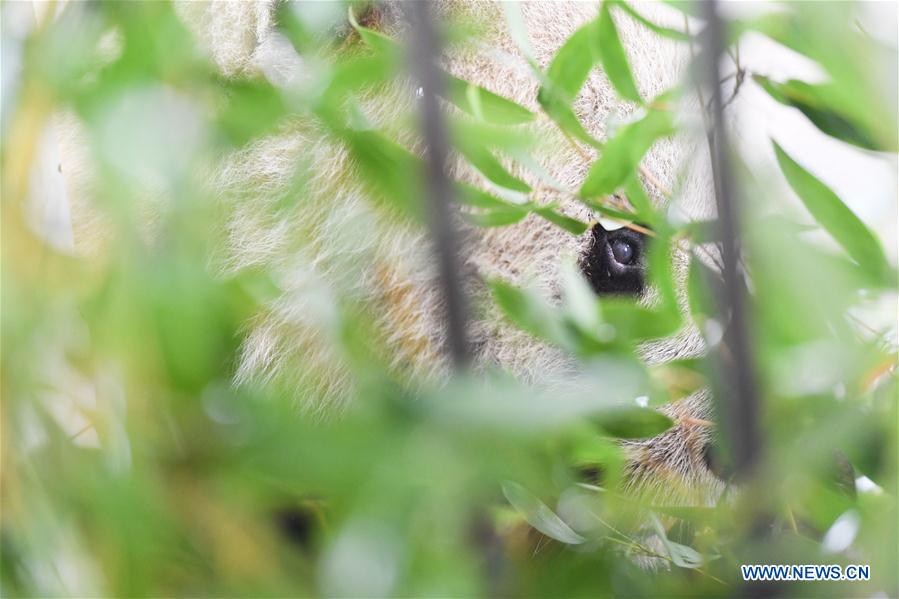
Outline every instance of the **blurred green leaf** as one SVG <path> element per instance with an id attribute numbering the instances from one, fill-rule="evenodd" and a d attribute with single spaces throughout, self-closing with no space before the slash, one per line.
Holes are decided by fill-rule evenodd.
<path id="1" fill-rule="evenodd" d="M 561 213 L 553 206 L 533 207 L 533 212 L 548 221 L 556 225 L 572 234 L 577 236 L 581 235 L 587 231 L 588 225 L 579 220 L 565 215 Z"/>
<path id="2" fill-rule="evenodd" d="M 602 148 L 602 144 L 588 133 L 572 109 L 569 102 L 565 100 L 563 96 L 555 92 L 552 86 L 543 85 L 538 93 L 538 101 L 546 113 L 559 127 L 565 134 L 590 146 L 598 149 Z"/>
<path id="3" fill-rule="evenodd" d="M 475 168 L 489 180 L 502 187 L 516 191 L 527 193 L 531 191 L 530 186 L 510 173 L 480 140 L 472 137 L 458 136 L 454 140 L 457 149 Z"/>
<path id="4" fill-rule="evenodd" d="M 562 100 L 569 104 L 575 99 L 585 82 L 589 73 L 599 60 L 599 44 L 600 34 L 597 19 L 593 19 L 584 24 L 572 34 L 555 54 L 550 64 L 546 75 L 552 85 L 554 91 L 561 96 Z"/>
<path id="5" fill-rule="evenodd" d="M 455 186 L 456 192 L 456 199 L 462 205 L 491 210 L 494 209 L 503 209 L 511 207 L 516 208 L 518 207 L 498 198 L 493 195 L 473 186 L 463 183 L 457 182 Z"/>
<path id="6" fill-rule="evenodd" d="M 386 81 L 397 73 L 400 65 L 398 61 L 390 60 L 381 55 L 351 57 L 335 65 L 329 74 L 327 85 L 315 102 L 315 106 L 320 116 L 324 114 L 338 114 L 343 102 L 347 95 L 366 89 Z"/>
<path id="7" fill-rule="evenodd" d="M 680 315 L 675 287 L 672 257 L 674 253 L 673 241 L 664 234 L 658 234 L 653 238 L 649 239 L 647 244 L 648 250 L 647 266 L 649 275 L 658 293 L 660 301 L 660 310 L 676 315 Z"/>
<path id="8" fill-rule="evenodd" d="M 444 94 L 446 99 L 465 112 L 488 123 L 498 125 L 513 125 L 522 124 L 533 120 L 535 114 L 520 105 L 485 89 L 444 72 L 445 84 Z M 354 26 L 365 42 L 385 56 L 402 56 L 402 50 L 395 40 L 383 34 L 361 26 L 353 20 Z"/>
<path id="9" fill-rule="evenodd" d="M 862 268 L 879 278 L 889 277 L 891 269 L 880 245 L 872 233 L 862 222 L 840 199 L 836 194 L 792 159 L 777 143 L 773 142 L 778 162 L 787 181 L 819 224 L 830 233 L 833 237 Z"/>
<path id="10" fill-rule="evenodd" d="M 446 99 L 455 104 L 458 108 L 480 120 L 497 125 L 517 125 L 532 121 L 535 115 L 529 110 L 514 102 L 487 90 L 446 73 L 446 88 L 445 93 Z"/>
<path id="11" fill-rule="evenodd" d="M 279 91 L 266 81 L 260 80 L 244 80 L 222 81 L 226 103 L 217 118 L 217 125 L 230 143 L 234 145 L 242 145 L 254 138 L 272 132 L 288 111 L 287 106 Z"/>
<path id="12" fill-rule="evenodd" d="M 631 174 L 635 173 L 643 156 L 658 138 L 673 134 L 674 128 L 671 114 L 667 111 L 651 109 L 640 119 L 621 128 L 613 138 L 607 141 L 598 160 L 591 166 L 579 193 L 583 198 L 593 198 L 613 193 Z"/>
<path id="13" fill-rule="evenodd" d="M 662 0 L 665 4 L 674 8 L 689 16 L 693 17 L 702 18 L 703 14 L 701 3 L 696 0 Z"/>
<path id="14" fill-rule="evenodd" d="M 653 513 L 652 520 L 654 529 L 669 555 L 673 563 L 679 567 L 691 569 L 697 568 L 703 565 L 705 561 L 699 553 L 691 547 L 674 542 L 668 539 L 666 532 L 657 516 Z"/>
<path id="15" fill-rule="evenodd" d="M 808 87 L 800 82 L 790 86 L 786 98 L 808 107 L 806 114 L 823 131 L 853 143 L 883 151 L 895 152 L 899 146 L 899 134 L 894 94 L 885 93 L 883 69 L 897 62 L 896 48 L 884 45 L 859 29 L 852 3 L 837 3 L 824 12 L 804 3 L 792 3 L 787 10 L 768 12 L 745 23 L 746 27 L 756 30 L 794 51 L 815 61 L 823 67 L 830 79 L 827 83 Z"/>
<path id="16" fill-rule="evenodd" d="M 620 96 L 642 105 L 643 101 L 634 81 L 630 66 L 615 25 L 609 3 L 603 2 L 597 27 L 597 31 L 600 48 L 599 55 L 605 72 Z"/>
<path id="17" fill-rule="evenodd" d="M 314 49 L 315 45 L 315 41 L 314 36 L 298 16 L 290 3 L 279 3 L 275 8 L 274 20 L 278 28 L 290 42 L 298 54 L 302 55 Z"/>
<path id="18" fill-rule="evenodd" d="M 385 206 L 397 209 L 402 214 L 415 220 L 421 220 L 423 211 L 421 200 L 422 187 L 420 181 L 423 171 L 422 162 L 401 146 L 375 131 L 344 131 L 344 138 L 366 177 L 379 192 L 377 196 Z"/>
<path id="19" fill-rule="evenodd" d="M 426 398 L 419 404 L 429 418 L 443 425 L 467 432 L 483 431 L 489 434 L 514 434 L 523 438 L 552 431 L 566 437 L 575 429 L 587 426 L 594 436 L 598 435 L 594 425 L 609 421 L 613 427 L 631 415 L 625 414 L 634 405 L 633 399 L 649 393 L 650 381 L 645 368 L 637 359 L 626 355 L 605 353 L 585 360 L 580 368 L 572 371 L 564 384 L 549 385 L 541 384 L 526 385 L 501 372 L 489 372 L 478 378 L 458 378 L 442 389 Z"/>
<path id="20" fill-rule="evenodd" d="M 654 379 L 663 384 L 667 393 L 661 398 L 673 401 L 691 395 L 707 385 L 707 368 L 705 358 L 683 358 L 685 359 L 672 360 L 663 364 L 652 366 L 651 371 Z M 659 405 L 656 401 L 650 405 Z M 651 400 L 656 399 L 651 396 Z"/>
<path id="21" fill-rule="evenodd" d="M 510 205 L 502 208 L 497 208 L 482 212 L 470 212 L 465 215 L 466 219 L 482 227 L 496 227 L 505 226 L 519 222 L 526 217 L 530 212 L 526 209 Z"/>
<path id="22" fill-rule="evenodd" d="M 378 52 L 387 55 L 399 56 L 401 53 L 401 47 L 392 38 L 377 31 L 360 25 L 357 21 L 353 12 L 353 8 L 351 5 L 348 9 L 348 19 L 350 23 L 365 43 Z"/>
<path id="23" fill-rule="evenodd" d="M 841 114 L 837 108 L 829 106 L 825 86 L 817 86 L 796 80 L 789 80 L 781 84 L 761 75 L 753 75 L 753 79 L 772 97 L 780 103 L 797 108 L 814 124 L 823 132 L 838 139 L 869 150 L 893 150 L 889 148 L 881 148 L 877 140 L 868 136 L 863 129 L 853 124 L 850 116 Z"/>
<path id="24" fill-rule="evenodd" d="M 598 27 L 598 20 L 593 19 L 573 33 L 553 57 L 544 80 L 538 93 L 538 101 L 548 116 L 553 119 L 563 132 L 593 147 L 601 147 L 601 144 L 586 131 L 570 106 L 578 94 L 591 70 L 599 62 Z"/>
<path id="25" fill-rule="evenodd" d="M 690 311 L 695 323 L 701 328 L 706 319 L 715 316 L 717 308 L 715 303 L 720 296 L 722 282 L 720 274 L 714 271 L 694 254 L 691 258 L 688 274 L 688 294 Z"/>
<path id="26" fill-rule="evenodd" d="M 590 420 L 595 423 L 610 436 L 621 439 L 638 439 L 654 437 L 673 427 L 674 423 L 669 417 L 653 409 L 640 407 L 635 405 L 610 408 L 603 411 Z"/>
<path id="27" fill-rule="evenodd" d="M 608 3 L 610 2 L 615 6 L 622 10 L 634 19 L 652 31 L 664 37 L 679 41 L 689 41 L 692 37 L 684 32 L 674 29 L 658 25 L 645 17 L 624 0 L 604 0 Z"/>
<path id="28" fill-rule="evenodd" d="M 495 279 L 490 281 L 489 285 L 495 300 L 503 313 L 524 330 L 538 337 L 549 340 L 558 339 L 558 324 L 550 306 L 535 294 L 526 292 L 500 280 Z"/>
<path id="29" fill-rule="evenodd" d="M 666 221 L 660 217 L 644 189 L 639 177 L 636 173 L 624 181 L 623 188 L 628 200 L 635 210 L 639 224 L 647 225 L 658 232 L 663 233 L 667 225 Z"/>
<path id="30" fill-rule="evenodd" d="M 586 539 L 574 531 L 549 508 L 536 497 L 519 484 L 511 481 L 503 481 L 502 486 L 503 494 L 512 506 L 522 514 L 529 524 L 542 533 L 553 539 L 566 544 L 579 544 L 584 543 Z"/>

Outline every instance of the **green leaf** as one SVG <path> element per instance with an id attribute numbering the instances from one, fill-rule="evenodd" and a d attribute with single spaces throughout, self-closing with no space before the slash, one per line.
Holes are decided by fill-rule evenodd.
<path id="1" fill-rule="evenodd" d="M 693 569 L 700 567 L 706 562 L 701 554 L 691 547 L 669 540 L 663 526 L 656 515 L 652 514 L 653 525 L 658 536 L 665 547 L 674 564 L 682 568 Z"/>
<path id="2" fill-rule="evenodd" d="M 535 116 L 532 112 L 518 104 L 494 93 L 444 72 L 445 84 L 444 97 L 463 111 L 485 122 L 498 125 L 516 125 L 531 121 Z M 385 35 L 357 24 L 350 13 L 351 21 L 363 40 L 385 58 L 395 58 L 402 55 L 400 46 L 395 40 Z"/>
<path id="3" fill-rule="evenodd" d="M 550 118 L 567 134 L 593 147 L 598 148 L 602 145 L 586 131 L 570 106 L 582 87 L 591 69 L 599 62 L 598 27 L 598 20 L 593 19 L 574 32 L 557 52 L 550 64 L 537 98 L 541 106 Z"/>
<path id="4" fill-rule="evenodd" d="M 664 399 L 676 400 L 691 395 L 707 385 L 705 358 L 686 358 L 678 360 L 674 360 L 653 366 L 651 372 L 654 380 L 662 384 L 667 392 Z"/>
<path id="5" fill-rule="evenodd" d="M 362 173 L 378 193 L 376 197 L 387 207 L 398 210 L 402 215 L 420 221 L 422 217 L 421 195 L 422 191 L 420 180 L 423 167 L 420 160 L 398 144 L 376 131 L 359 131 L 345 130 L 343 136 Z"/>
<path id="6" fill-rule="evenodd" d="M 556 53 L 551 62 L 547 72 L 547 76 L 556 92 L 570 104 L 575 98 L 583 86 L 590 71 L 599 60 L 599 37 L 598 20 L 593 19 L 574 32 Z"/>
<path id="7" fill-rule="evenodd" d="M 514 102 L 487 90 L 451 75 L 446 74 L 445 98 L 465 112 L 488 123 L 499 125 L 517 125 L 532 121 L 535 115 L 529 110 Z"/>
<path id="8" fill-rule="evenodd" d="M 554 330 L 557 326 L 557 319 L 550 306 L 535 294 L 527 292 L 498 279 L 489 280 L 489 286 L 497 305 L 505 315 L 523 330 L 543 339 L 551 340 L 556 337 Z"/>
<path id="9" fill-rule="evenodd" d="M 560 272 L 560 278 L 565 318 L 573 323 L 581 330 L 592 331 L 598 330 L 602 324 L 600 309 L 596 295 L 590 287 L 581 270 L 573 259 L 566 259 L 562 261 Z"/>
<path id="10" fill-rule="evenodd" d="M 715 296 L 719 293 L 722 282 L 719 274 L 715 272 L 694 255 L 691 259 L 688 274 L 688 296 L 690 311 L 695 323 L 701 328 L 706 319 L 716 314 Z"/>
<path id="11" fill-rule="evenodd" d="M 475 138 L 485 147 L 493 151 L 498 150 L 510 155 L 517 160 L 521 162 L 514 153 L 523 151 L 533 148 L 537 143 L 537 138 L 533 132 L 523 128 L 492 125 L 466 117 L 457 117 L 453 115 L 447 115 L 448 124 L 450 128 L 453 139 L 459 138 L 466 139 Z"/>
<path id="12" fill-rule="evenodd" d="M 634 209 L 640 222 L 649 226 L 659 232 L 663 231 L 668 225 L 659 215 L 648 196 L 640 180 L 636 173 L 632 177 L 628 178 L 622 186 L 627 198 Z"/>
<path id="13" fill-rule="evenodd" d="M 587 224 L 573 218 L 561 214 L 554 205 L 538 206 L 534 203 L 516 204 L 505 201 L 470 185 L 458 183 L 456 187 L 458 202 L 463 205 L 484 209 L 484 211 L 467 213 L 466 218 L 475 224 L 486 227 L 502 226 L 518 222 L 532 212 L 566 231 L 575 235 L 582 235 L 587 229 Z"/>
<path id="14" fill-rule="evenodd" d="M 570 102 L 565 100 L 562 95 L 554 91 L 552 85 L 542 87 L 538 93 L 538 102 L 547 114 L 559 127 L 567 135 L 597 149 L 601 149 L 603 144 L 591 136 L 586 130 L 570 106 Z"/>
<path id="15" fill-rule="evenodd" d="M 637 305 L 630 301 L 611 298 L 603 301 L 603 313 L 607 320 L 618 333 L 616 337 L 636 342 L 662 338 L 674 334 L 681 327 L 681 318 L 678 312 L 668 309 L 652 309 Z"/>
<path id="16" fill-rule="evenodd" d="M 476 187 L 463 183 L 456 183 L 455 187 L 456 191 L 455 199 L 462 205 L 491 210 L 496 209 L 507 208 L 510 204 Z"/>
<path id="17" fill-rule="evenodd" d="M 298 17 L 289 3 L 277 3 L 275 11 L 275 22 L 278 29 L 288 40 L 292 45 L 298 54 L 303 54 L 311 50 L 315 41 L 313 34 L 309 32 L 306 26 Z"/>
<path id="18" fill-rule="evenodd" d="M 680 230 L 695 244 L 707 244 L 720 242 L 720 224 L 717 219 L 711 220 L 701 220 L 691 221 L 682 226 Z M 781 228 L 790 228 L 796 235 L 810 231 L 815 230 L 815 226 L 793 222 L 778 215 L 774 214 L 756 217 L 751 226 L 763 229 L 776 225 Z"/>
<path id="19" fill-rule="evenodd" d="M 466 219 L 481 227 L 497 227 L 510 225 L 518 222 L 528 216 L 529 212 L 526 208 L 520 208 L 512 205 L 506 207 L 493 209 L 483 212 L 474 212 L 465 214 Z"/>
<path id="20" fill-rule="evenodd" d="M 391 38 L 377 31 L 361 26 L 356 20 L 352 10 L 352 5 L 348 9 L 348 20 L 366 44 L 372 47 L 375 51 L 387 54 L 399 54 L 401 50 L 400 46 Z"/>
<path id="21" fill-rule="evenodd" d="M 686 15 L 699 18 L 703 18 L 703 12 L 699 1 L 693 0 L 663 0 L 664 3 L 678 10 Z"/>
<path id="22" fill-rule="evenodd" d="M 606 2 L 610 2 L 615 6 L 621 9 L 635 20 L 654 32 L 664 37 L 679 41 L 689 41 L 692 37 L 684 32 L 674 29 L 661 26 L 649 20 L 633 8 L 625 0 L 606 0 Z"/>
<path id="23" fill-rule="evenodd" d="M 873 144 L 877 150 L 895 152 L 899 148 L 895 94 L 884 93 L 884 71 L 876 65 L 892 65 L 896 63 L 896 50 L 881 43 L 862 31 L 849 3 L 831 4 L 826 11 L 817 10 L 814 5 L 805 3 L 792 3 L 788 10 L 767 13 L 738 25 L 737 29 L 754 29 L 796 52 L 816 61 L 827 73 L 829 82 L 815 87 L 818 95 L 825 100 L 823 107 L 852 123 L 853 128 L 860 130 L 865 143 L 875 140 Z"/>
<path id="24" fill-rule="evenodd" d="M 503 481 L 502 486 L 503 494 L 509 502 L 527 521 L 531 526 L 545 535 L 560 542 L 568 544 L 582 544 L 586 539 L 574 531 L 549 508 L 535 496 L 519 484 L 511 481 Z"/>
<path id="25" fill-rule="evenodd" d="M 535 207 L 532 211 L 546 220 L 575 235 L 581 235 L 587 231 L 588 225 L 579 220 L 562 214 L 550 206 L 544 206 L 542 207 Z"/>
<path id="26" fill-rule="evenodd" d="M 657 233 L 656 237 L 647 240 L 648 252 L 647 262 L 648 270 L 652 282 L 657 289 L 660 300 L 659 312 L 667 312 L 679 319 L 680 313 L 675 289 L 672 259 L 674 253 L 671 238 Z"/>
<path id="27" fill-rule="evenodd" d="M 788 182 L 817 222 L 844 248 L 848 255 L 864 269 L 877 276 L 886 276 L 891 270 L 879 242 L 871 232 L 862 222 L 840 199 L 836 194 L 792 159 L 777 143 L 773 142 L 776 155 L 782 171 Z"/>
<path id="28" fill-rule="evenodd" d="M 658 138 L 669 135 L 675 131 L 671 114 L 667 111 L 650 109 L 643 118 L 622 128 L 615 137 L 607 142 L 598 160 L 592 165 L 580 190 L 580 195 L 585 198 L 593 198 L 613 193 L 631 174 L 635 173 L 643 156 Z"/>
<path id="29" fill-rule="evenodd" d="M 365 88 L 370 87 L 388 80 L 398 72 L 399 61 L 389 59 L 381 54 L 370 56 L 359 56 L 348 59 L 335 66 L 329 78 L 327 87 L 320 98 L 316 108 L 332 113 L 340 107 L 343 99 L 349 94 Z"/>
<path id="30" fill-rule="evenodd" d="M 254 138 L 271 132 L 274 128 L 287 113 L 287 106 L 278 89 L 263 80 L 237 80 L 224 82 L 227 101 L 217 119 L 217 125 L 229 142 L 235 145 L 241 145 Z"/>
<path id="31" fill-rule="evenodd" d="M 620 96 L 631 101 L 642 104 L 643 100 L 638 90 L 612 16 L 609 4 L 604 2 L 600 15 L 598 25 L 598 32 L 600 48 L 600 57 L 604 71 Z"/>
<path id="32" fill-rule="evenodd" d="M 653 409 L 636 406 L 619 406 L 604 410 L 590 419 L 610 436 L 621 439 L 637 439 L 654 437 L 664 432 L 672 427 L 674 423 L 669 417 Z"/>
<path id="33" fill-rule="evenodd" d="M 851 116 L 843 113 L 829 102 L 827 86 L 813 85 L 797 80 L 789 80 L 783 83 L 775 82 L 762 75 L 754 75 L 753 79 L 773 98 L 783 104 L 797 108 L 820 130 L 828 135 L 862 148 L 877 151 L 891 151 L 891 148 L 881 147 L 878 141 L 867 134 L 863 128 L 853 123 Z"/>
<path id="34" fill-rule="evenodd" d="M 454 138 L 455 146 L 464 157 L 482 174 L 489 180 L 498 185 L 519 192 L 528 193 L 532 190 L 528 184 L 511 174 L 479 139 L 463 135 L 459 135 Z"/>
<path id="35" fill-rule="evenodd" d="M 705 244 L 719 242 L 721 237 L 719 233 L 720 225 L 717 219 L 711 220 L 697 220 L 686 223 L 681 229 L 688 239 L 695 244 Z"/>

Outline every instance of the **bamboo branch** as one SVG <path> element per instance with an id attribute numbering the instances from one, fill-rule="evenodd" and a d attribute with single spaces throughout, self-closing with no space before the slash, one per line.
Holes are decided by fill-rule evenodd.
<path id="1" fill-rule="evenodd" d="M 436 64 L 440 51 L 438 33 L 431 17 L 429 1 L 407 2 L 403 7 L 411 24 L 411 36 L 409 46 L 409 59 L 413 73 L 421 85 L 421 123 L 425 145 L 426 176 L 425 180 L 427 219 L 435 250 L 445 311 L 447 349 L 456 368 L 463 369 L 470 363 L 471 353 L 467 335 L 467 301 L 465 296 L 458 253 L 458 238 L 451 211 L 453 188 L 446 171 L 449 149 L 447 130 L 437 99 L 442 92 L 445 83 Z"/>

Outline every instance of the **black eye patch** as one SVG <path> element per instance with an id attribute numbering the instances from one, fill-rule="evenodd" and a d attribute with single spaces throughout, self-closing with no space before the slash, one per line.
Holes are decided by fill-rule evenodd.
<path id="1" fill-rule="evenodd" d="M 648 236 L 626 227 L 607 232 L 598 222 L 589 232 L 589 244 L 580 261 L 580 267 L 595 293 L 599 295 L 639 295 L 644 291 L 646 266 L 645 259 Z"/>

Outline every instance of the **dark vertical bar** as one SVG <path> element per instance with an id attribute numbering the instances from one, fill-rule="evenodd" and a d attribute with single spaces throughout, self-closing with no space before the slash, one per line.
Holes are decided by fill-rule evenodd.
<path id="1" fill-rule="evenodd" d="M 718 15 L 716 0 L 706 0 L 702 3 L 706 22 L 703 44 L 708 63 L 705 67 L 707 83 L 711 93 L 711 113 L 709 138 L 722 250 L 723 278 L 724 283 L 719 294 L 719 317 L 725 330 L 720 362 L 720 387 L 715 395 L 719 420 L 726 435 L 725 445 L 729 448 L 735 476 L 740 477 L 750 473 L 759 457 L 760 451 L 759 405 L 753 355 L 750 343 L 746 289 L 740 266 L 740 217 L 737 190 L 734 185 L 723 118 L 719 65 L 724 48 L 722 22 Z"/>
<path id="2" fill-rule="evenodd" d="M 410 24 L 409 58 L 413 73 L 421 87 L 421 121 L 425 147 L 426 176 L 425 185 L 428 223 L 435 249 L 445 308 L 447 344 L 454 365 L 459 369 L 467 366 L 471 358 L 467 335 L 467 307 L 460 272 L 458 240 L 450 207 L 452 199 L 452 186 L 446 172 L 448 153 L 448 140 L 446 128 L 437 99 L 443 91 L 444 80 L 436 62 L 440 52 L 440 40 L 432 19 L 430 1 L 407 1 L 403 6 Z"/>

